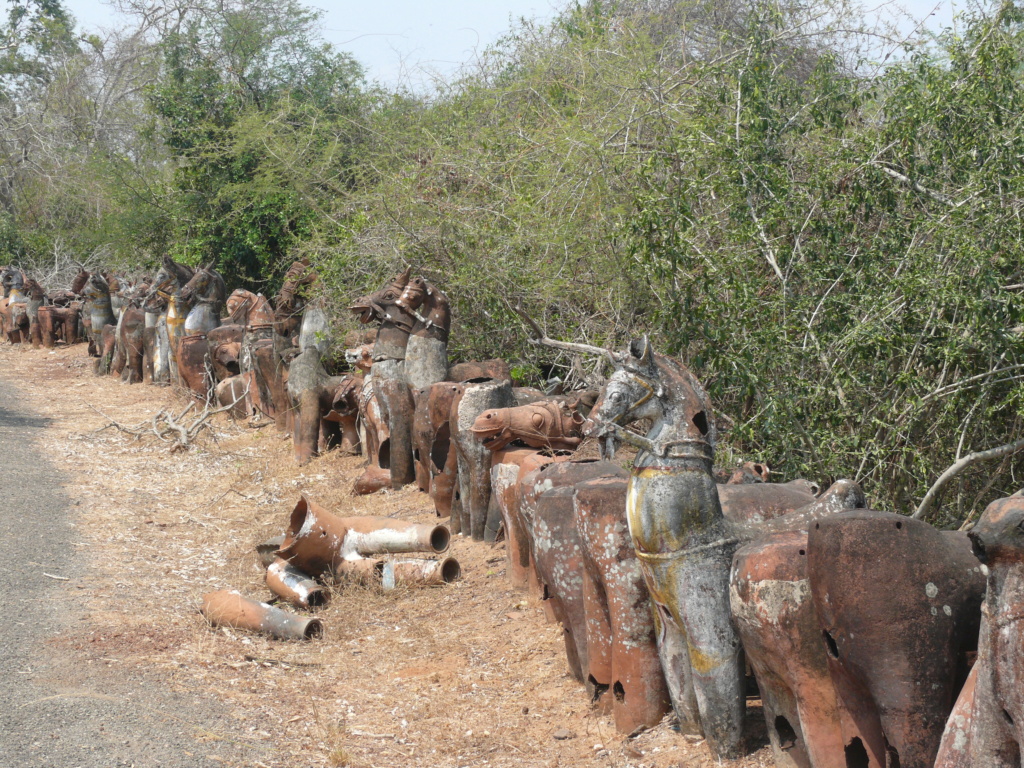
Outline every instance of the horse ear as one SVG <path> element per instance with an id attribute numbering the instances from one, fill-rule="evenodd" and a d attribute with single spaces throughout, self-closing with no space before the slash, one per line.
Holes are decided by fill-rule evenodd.
<path id="1" fill-rule="evenodd" d="M 653 365 L 653 352 L 649 337 L 645 334 L 642 338 L 631 341 L 629 350 L 632 357 L 636 359 L 640 367 L 645 368 L 651 368 Z"/>

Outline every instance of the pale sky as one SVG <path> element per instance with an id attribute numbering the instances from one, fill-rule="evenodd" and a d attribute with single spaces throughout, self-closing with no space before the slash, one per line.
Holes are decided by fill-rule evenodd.
<path id="1" fill-rule="evenodd" d="M 392 87 L 402 82 L 418 90 L 428 90 L 433 71 L 448 79 L 463 65 L 471 64 L 475 56 L 511 29 L 512 20 L 522 17 L 548 21 L 566 4 L 566 0 L 384 0 L 352 2 L 313 0 L 310 5 L 323 9 L 324 38 L 341 50 L 349 52 L 366 68 L 369 77 Z M 965 8 L 965 0 L 902 0 L 901 4 L 916 19 L 928 18 L 927 26 L 936 30 L 950 23 L 954 12 Z M 118 25 L 115 12 L 102 0 L 62 0 L 84 31 Z"/>
<path id="2" fill-rule="evenodd" d="M 367 0 L 343 2 L 327 0 L 310 0 L 309 5 L 325 11 L 322 18 L 324 38 L 340 50 L 349 52 L 366 68 L 368 77 L 393 86 L 404 80 L 420 90 L 429 84 L 432 71 L 448 78 L 510 29 L 512 19 L 523 17 L 548 21 L 562 6 L 566 0 Z M 63 4 L 77 20 L 82 31 L 119 25 L 116 13 L 104 0 L 63 0 Z"/>

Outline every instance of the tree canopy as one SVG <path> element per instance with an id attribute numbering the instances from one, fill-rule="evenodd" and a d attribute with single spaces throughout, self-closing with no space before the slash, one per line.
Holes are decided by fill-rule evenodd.
<path id="1" fill-rule="evenodd" d="M 137 7 L 113 33 L 78 40 L 58 0 L 9 2 L 1 60 L 0 246 L 10 259 L 40 264 L 58 251 L 101 255 L 127 269 L 144 269 L 166 253 L 194 264 L 214 260 L 232 284 L 270 291 L 293 258 L 312 258 L 337 324 L 346 322 L 345 304 L 409 263 L 445 289 L 455 304 L 454 354 L 462 359 L 507 356 L 521 379 L 557 374 L 575 384 L 599 380 L 603 362 L 528 347 L 512 305 L 520 302 L 554 337 L 615 346 L 642 332 L 692 367 L 711 392 L 723 430 L 725 458 L 757 458 L 787 477 L 856 478 L 878 507 L 910 513 L 942 470 L 966 454 L 1013 441 L 1021 434 L 1024 255 L 1021 251 L 1023 11 L 1011 1 L 963 14 L 954 29 L 923 43 L 888 37 L 837 0 L 821 7 L 750 0 L 635 0 L 571 2 L 549 22 L 520 20 L 472 66 L 428 94 L 366 83 L 360 63 L 319 39 L 316 11 L 295 0 L 215 0 Z M 952 526 L 1020 484 L 1020 453 L 959 474 L 931 519 Z"/>

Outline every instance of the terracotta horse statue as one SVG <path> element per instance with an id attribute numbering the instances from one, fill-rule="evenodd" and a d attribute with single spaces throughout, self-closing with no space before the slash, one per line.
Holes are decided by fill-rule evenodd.
<path id="1" fill-rule="evenodd" d="M 223 279 L 211 263 L 196 270 L 193 276 L 182 288 L 180 293 L 181 299 L 192 306 L 184 322 L 184 335 L 205 334 L 222 323 L 220 318 L 225 306 L 227 295 L 226 287 Z"/>
<path id="2" fill-rule="evenodd" d="M 654 353 L 647 339 L 632 342 L 624 353 L 612 356 L 616 367 L 590 414 L 589 434 L 605 439 L 612 451 L 617 440 L 638 447 L 628 488 L 627 517 L 631 536 L 654 606 L 660 656 L 674 707 L 683 726 L 701 730 L 717 758 L 739 757 L 745 701 L 743 658 L 739 638 L 730 618 L 729 582 L 732 557 L 739 542 L 724 518 L 712 469 L 716 432 L 709 398 L 694 375 L 678 361 Z M 625 430 L 625 424 L 646 417 L 652 421 L 646 437 Z"/>
<path id="3" fill-rule="evenodd" d="M 89 353 L 102 359 L 105 355 L 103 337 L 104 329 L 107 325 L 115 326 L 117 322 L 112 307 L 109 285 L 104 277 L 98 273 L 93 273 L 89 277 L 81 293 L 85 303 L 84 309 L 89 319 Z"/>
<path id="4" fill-rule="evenodd" d="M 317 273 L 311 269 L 310 263 L 306 258 L 293 263 L 285 274 L 282 288 L 274 299 L 275 333 L 290 346 L 300 333 L 303 315 L 306 305 L 308 290 L 318 279 Z"/>
<path id="5" fill-rule="evenodd" d="M 42 286 L 31 277 L 26 277 L 24 285 L 25 291 L 27 295 L 26 312 L 29 324 L 28 335 L 33 346 L 37 348 L 41 346 L 42 338 L 38 312 L 46 300 L 46 293 Z"/>
<path id="6" fill-rule="evenodd" d="M 393 488 L 397 489 L 415 480 L 415 471 L 413 459 L 412 424 L 415 407 L 406 376 L 406 352 L 412 330 L 418 320 L 401 302 L 411 279 L 411 267 L 376 291 L 358 298 L 349 308 L 362 324 L 379 323 L 372 352 L 372 364 L 369 381 L 390 431 L 389 469 Z"/>
<path id="7" fill-rule="evenodd" d="M 157 328 L 155 335 L 154 370 L 153 382 L 178 381 L 178 375 L 175 355 L 177 340 L 184 334 L 184 325 L 189 309 L 188 303 L 181 296 L 182 289 L 194 277 L 194 270 L 185 265 L 176 263 L 168 256 L 164 256 L 161 267 L 154 278 L 152 286 L 143 306 L 147 316 L 146 325 Z M 166 379 L 163 373 L 164 357 L 166 361 Z"/>
<path id="8" fill-rule="evenodd" d="M 404 289 L 395 304 L 407 311 L 416 320 L 410 331 L 406 349 L 405 366 L 406 381 L 414 389 L 419 389 L 447 379 L 448 370 L 447 344 L 449 339 L 451 319 L 450 304 L 447 296 L 424 278 L 410 276 Z"/>
<path id="9" fill-rule="evenodd" d="M 18 343 L 28 339 L 30 325 L 27 310 L 28 297 L 25 287 L 25 276 L 22 271 L 14 267 L 8 266 L 0 273 L 0 284 L 2 284 L 4 297 L 2 310 L 0 310 L 2 317 L 4 334 L 11 343 Z"/>

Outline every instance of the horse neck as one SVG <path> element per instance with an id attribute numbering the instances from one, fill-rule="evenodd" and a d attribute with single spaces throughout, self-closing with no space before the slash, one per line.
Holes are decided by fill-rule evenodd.
<path id="1" fill-rule="evenodd" d="M 447 332 L 450 328 L 450 303 L 446 295 L 439 291 L 435 288 L 431 287 L 431 291 L 426 298 L 420 310 L 420 314 L 424 317 L 434 326 L 442 329 Z"/>
<path id="2" fill-rule="evenodd" d="M 223 280 L 215 273 L 211 273 L 208 281 L 202 293 L 195 296 L 198 303 L 212 304 L 216 310 L 222 309 L 226 301 L 226 289 Z"/>

